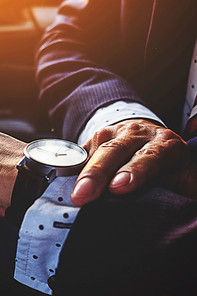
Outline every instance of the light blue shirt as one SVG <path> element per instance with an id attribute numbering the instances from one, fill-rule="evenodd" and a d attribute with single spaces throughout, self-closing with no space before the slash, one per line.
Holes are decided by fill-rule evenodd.
<path id="1" fill-rule="evenodd" d="M 55 274 L 55 269 L 58 267 L 59 257 L 62 247 L 66 240 L 69 233 L 70 229 L 76 218 L 80 208 L 74 207 L 70 200 L 70 195 L 73 187 L 76 180 L 77 176 L 72 177 L 56 177 L 40 198 L 36 200 L 26 213 L 19 232 L 19 238 L 17 246 L 16 260 L 14 278 L 21 283 L 41 292 L 51 295 L 52 291 L 48 285 L 48 281 L 49 277 Z M 79 145 L 84 143 L 93 136 L 96 131 L 111 124 L 127 119 L 138 118 L 153 119 L 163 124 L 161 120 L 153 113 L 148 109 L 137 103 L 129 103 L 120 101 L 103 108 L 99 109 L 89 121 L 80 136 L 78 141 Z"/>

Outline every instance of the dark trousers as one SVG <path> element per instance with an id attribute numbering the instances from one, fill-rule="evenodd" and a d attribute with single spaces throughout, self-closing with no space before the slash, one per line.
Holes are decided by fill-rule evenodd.
<path id="1" fill-rule="evenodd" d="M 73 296 L 116 295 L 120 296 L 133 295 L 149 295 L 154 296 L 172 295 L 197 296 L 197 290 L 197 202 L 160 188 L 139 192 L 134 195 L 116 196 L 106 193 L 98 200 L 82 207 L 62 250 L 58 268 L 55 276 L 48 280 L 56 296 Z M 15 282 L 11 277 L 13 272 L 15 251 L 17 235 L 17 228 L 4 219 L 0 219 L 1 243 L 0 241 L 2 287 L 7 291 L 6 295 L 15 295 L 17 290 L 23 295 L 43 295 Z"/>

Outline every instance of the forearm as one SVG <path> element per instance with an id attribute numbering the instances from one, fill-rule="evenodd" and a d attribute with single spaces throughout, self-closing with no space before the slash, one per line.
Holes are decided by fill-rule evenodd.
<path id="1" fill-rule="evenodd" d="M 14 185 L 16 179 L 17 173 L 16 165 L 22 157 L 23 155 L 23 151 L 26 145 L 27 144 L 2 133 L 0 133 L 0 186 L 1 190 L 0 203 L 0 216 L 4 214 L 4 210 L 9 206 L 11 200 L 11 196 Z"/>
<path id="2" fill-rule="evenodd" d="M 102 23 L 96 25 L 100 17 L 99 15 L 95 18 L 96 11 L 95 4 L 90 3 L 83 6 L 78 6 L 76 1 L 68 1 L 71 3 L 64 2 L 54 23 L 47 31 L 42 40 L 37 56 L 37 79 L 40 89 L 40 98 L 46 106 L 49 111 L 50 116 L 55 127 L 61 132 L 63 137 L 75 141 L 87 121 L 98 108 L 105 105 L 118 100 L 136 101 L 140 101 L 138 96 L 130 85 L 113 71 L 112 67 L 108 67 L 110 58 L 115 54 L 112 48 L 109 48 L 109 52 L 103 51 L 105 38 L 101 39 L 101 35 L 108 36 L 108 42 L 115 44 L 114 37 L 115 33 L 112 28 L 116 31 L 115 19 L 106 24 L 105 17 L 102 14 Z M 101 54 L 103 58 L 106 62 L 101 64 Z M 102 31 L 104 24 L 106 25 L 105 31 Z M 106 8 L 103 12 L 104 15 Z"/>

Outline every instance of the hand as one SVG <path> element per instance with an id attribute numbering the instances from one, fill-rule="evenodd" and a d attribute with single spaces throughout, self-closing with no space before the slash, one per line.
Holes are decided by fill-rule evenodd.
<path id="1" fill-rule="evenodd" d="M 132 119 L 123 121 L 112 126 L 107 127 L 95 133 L 92 139 L 83 146 L 89 153 L 89 160 L 79 176 L 72 192 L 71 199 L 76 205 L 80 206 L 86 203 L 94 200 L 98 198 L 107 186 L 112 193 L 117 194 L 124 194 L 135 191 L 157 177 L 179 169 L 187 162 L 189 154 L 187 144 L 176 134 L 170 130 L 160 126 L 150 121 L 139 119 Z"/>
<path id="2" fill-rule="evenodd" d="M 190 162 L 185 165 L 182 169 L 174 173 L 169 175 L 165 181 L 165 184 L 169 189 L 174 190 L 186 197 L 196 200 L 197 200 L 197 188 L 196 184 L 197 176 L 197 164 L 195 163 Z"/>
<path id="3" fill-rule="evenodd" d="M 10 204 L 12 192 L 16 178 L 17 174 L 17 171 L 16 166 L 19 161 L 22 157 L 23 155 L 23 151 L 26 145 L 25 143 L 7 135 L 0 133 L 0 216 L 3 216 L 5 210 Z"/>

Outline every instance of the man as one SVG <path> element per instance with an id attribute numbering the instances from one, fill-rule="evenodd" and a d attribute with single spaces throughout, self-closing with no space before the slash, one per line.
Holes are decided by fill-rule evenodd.
<path id="1" fill-rule="evenodd" d="M 95 200 L 83 207 L 72 230 L 72 234 L 65 244 L 60 261 L 55 283 L 51 284 L 58 295 L 68 290 L 72 292 L 76 283 L 76 289 L 83 286 L 80 277 L 84 279 L 86 289 L 98 284 L 98 278 L 115 284 L 115 279 L 119 278 L 121 288 L 129 287 L 129 294 L 132 288 L 133 294 L 140 295 L 140 287 L 142 283 L 145 288 L 150 285 L 150 291 L 158 295 L 158 285 L 179 294 L 186 291 L 192 295 L 194 282 L 192 262 L 196 262 L 194 237 L 195 239 L 195 222 L 196 204 L 174 193 L 160 189 L 149 192 L 149 185 L 165 183 L 183 191 L 186 197 L 196 197 L 195 185 L 196 165 L 189 161 L 188 147 L 184 141 L 172 131 L 165 128 L 161 120 L 146 108 L 139 105 L 142 101 L 133 89 L 137 90 L 145 100 L 164 120 L 166 114 L 170 115 L 182 102 L 184 82 L 187 76 L 195 38 L 194 34 L 187 34 L 183 43 L 182 33 L 190 32 L 195 19 L 195 8 L 194 1 L 170 4 L 170 9 L 166 2 L 158 1 L 125 2 L 115 1 L 64 1 L 55 22 L 44 36 L 37 58 L 39 62 L 37 77 L 41 88 L 40 98 L 47 107 L 56 131 L 61 137 L 75 141 L 79 138 L 80 144 L 89 138 L 85 146 L 91 158 L 80 175 L 71 196 L 74 203 L 80 206 Z M 66 255 L 73 250 L 76 255 L 80 227 L 86 230 L 85 243 L 93 229 L 96 229 L 100 240 L 92 239 L 91 249 L 84 243 L 80 245 L 78 258 Z M 109 185 L 110 192 L 121 195 L 107 202 L 96 200 Z M 95 265 L 101 269 L 91 273 L 95 262 L 87 259 L 95 257 L 90 253 L 100 249 L 102 253 Z M 129 194 L 145 186 L 145 193 Z M 117 224 L 118 213 L 121 217 L 121 230 Z M 116 254 L 112 252 L 114 244 L 118 259 L 112 264 Z M 115 239 L 114 228 L 118 231 L 119 243 Z M 173 117 L 174 129 L 177 129 L 177 117 Z M 87 265 L 86 273 L 81 274 L 83 264 Z M 98 226 L 99 212 L 104 217 Z M 111 250 L 113 261 L 107 262 Z M 100 118 L 105 118 L 105 123 L 100 126 Z M 86 209 L 90 219 L 84 220 Z M 99 226 L 106 230 L 100 235 Z M 114 117 L 114 109 L 121 114 Z M 106 239 L 112 228 L 112 237 Z M 191 17 L 183 20 L 188 12 Z M 125 193 L 130 195 L 124 198 L 120 196 Z M 136 228 L 136 232 L 131 226 L 133 222 Z M 103 128 L 93 136 L 94 131 Z M 186 278 L 184 270 L 189 271 Z M 70 280 L 64 285 L 65 278 Z M 109 118 L 105 117 L 109 110 Z M 131 257 L 127 251 L 131 249 Z M 183 258 L 186 250 L 187 258 Z M 118 265 L 123 272 L 118 271 Z M 123 264 L 128 260 L 129 264 Z"/>
<path id="2" fill-rule="evenodd" d="M 190 156 L 184 141 L 171 130 L 166 130 L 161 120 L 144 107 L 137 104 L 143 104 L 142 100 L 170 127 L 175 131 L 180 131 L 182 110 L 185 98 L 186 85 L 196 37 L 196 13 L 197 7 L 195 1 L 149 1 L 82 1 L 64 1 L 61 6 L 55 22 L 49 27 L 42 40 L 37 56 L 37 78 L 40 88 L 40 98 L 44 105 L 48 108 L 52 124 L 57 134 L 69 140 L 77 141 L 85 147 L 89 153 L 90 159 L 78 178 L 71 196 L 72 201 L 79 206 L 83 205 L 100 197 L 106 187 L 115 195 L 130 194 L 130 199 L 134 198 L 133 192 L 145 186 L 166 183 L 186 196 L 195 198 L 197 194 L 195 186 L 196 172 L 196 164 L 189 160 Z M 61 286 L 64 277 L 67 273 L 62 265 L 56 279 L 56 289 Z M 171 198 L 179 205 L 175 194 L 173 198 L 170 193 L 164 194 L 160 192 L 160 202 L 166 195 L 169 205 Z M 75 272 L 72 277 L 77 281 Z M 171 220 L 171 228 L 175 228 Z M 136 267 L 132 258 L 131 263 Z M 165 277 L 167 273 L 163 267 Z M 178 274 L 176 266 L 174 270 Z"/>
<path id="3" fill-rule="evenodd" d="M 79 177 L 72 197 L 76 204 L 81 205 L 98 197 L 111 180 L 109 188 L 113 193 L 119 194 L 131 192 L 155 178 L 158 174 L 178 170 L 187 157 L 186 147 L 183 141 L 171 131 L 165 129 L 161 120 L 141 105 L 137 105 L 131 102 L 143 103 L 136 91 L 140 94 L 142 99 L 164 120 L 166 125 L 176 131 L 180 131 L 180 121 L 185 95 L 187 78 L 196 36 L 196 6 L 194 1 L 187 1 L 168 3 L 164 1 L 64 1 L 59 9 L 59 13 L 53 25 L 49 27 L 41 43 L 37 58 L 38 65 L 37 72 L 37 79 L 40 86 L 40 97 L 44 105 L 48 108 L 53 127 L 58 135 L 69 140 L 77 141 L 79 136 L 86 124 L 84 133 L 88 134 L 89 142 L 84 145 L 92 158 Z M 109 105 L 118 101 L 130 102 L 130 104 L 115 105 L 110 109 Z M 88 139 L 82 134 L 78 141 L 82 144 Z M 100 131 L 93 137 L 94 132 L 109 125 L 106 129 Z M 190 185 L 191 192 L 186 192 L 187 196 L 194 194 Z M 88 120 L 94 115 L 94 119 L 87 124 Z M 104 107 L 102 111 L 95 113 L 98 109 Z M 125 115 L 121 109 L 128 109 Z M 115 123 L 127 118 L 125 122 Z M 90 192 L 95 188 L 96 192 Z"/>

